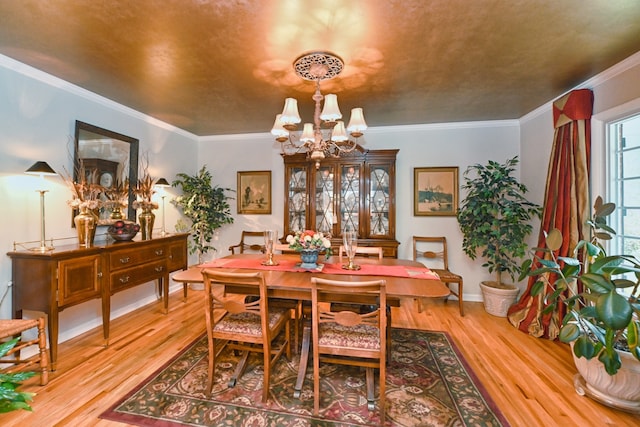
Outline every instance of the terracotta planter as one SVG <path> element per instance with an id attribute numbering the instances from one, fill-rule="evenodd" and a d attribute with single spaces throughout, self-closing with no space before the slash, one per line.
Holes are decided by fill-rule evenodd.
<path id="1" fill-rule="evenodd" d="M 574 378 L 574 384 L 576 391 L 579 395 L 585 395 L 601 403 L 611 407 L 629 412 L 640 413 L 640 362 L 627 352 L 619 352 L 622 363 L 622 366 L 615 375 L 609 375 L 602 364 L 596 357 L 588 360 L 583 357 L 579 358 L 573 354 L 573 341 L 571 347 L 574 360 L 578 372 Z"/>
<path id="2" fill-rule="evenodd" d="M 481 282 L 480 285 L 483 297 L 483 302 L 485 310 L 490 314 L 499 317 L 506 317 L 509 307 L 515 303 L 520 289 L 513 285 L 503 285 L 499 287 L 496 286 L 495 282 Z"/>

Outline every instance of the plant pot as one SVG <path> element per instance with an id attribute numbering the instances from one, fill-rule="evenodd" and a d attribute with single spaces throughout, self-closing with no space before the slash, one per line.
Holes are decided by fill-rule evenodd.
<path id="1" fill-rule="evenodd" d="M 483 302 L 485 310 L 490 314 L 499 317 L 506 317 L 509 307 L 515 303 L 519 292 L 519 290 L 516 286 L 503 284 L 499 287 L 496 282 L 481 282 L 480 285 L 483 297 Z"/>
<path id="2" fill-rule="evenodd" d="M 574 384 L 576 391 L 579 395 L 585 395 L 607 406 L 633 413 L 640 413 L 640 376 L 640 362 L 632 356 L 629 352 L 619 351 L 622 366 L 615 375 L 609 375 L 600 361 L 595 357 L 589 360 L 583 357 L 577 358 L 573 352 L 573 341 L 571 347 L 574 360 L 578 372 L 574 377 Z"/>

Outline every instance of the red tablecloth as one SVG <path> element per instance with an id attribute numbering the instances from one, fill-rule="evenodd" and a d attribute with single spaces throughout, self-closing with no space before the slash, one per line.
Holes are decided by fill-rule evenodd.
<path id="1" fill-rule="evenodd" d="M 308 270 L 300 267 L 300 262 L 288 259 L 276 259 L 279 265 L 275 266 L 267 266 L 260 264 L 266 259 L 227 259 L 223 258 L 199 265 L 199 267 L 206 268 L 208 267 L 265 270 L 288 271 L 293 272 L 303 272 L 307 271 L 317 273 L 355 275 L 384 276 L 401 277 L 424 279 L 439 280 L 439 276 L 435 273 L 426 267 L 420 268 L 397 265 L 360 264 L 361 270 L 346 270 L 342 268 L 342 264 L 326 263 L 319 263 L 319 269 Z"/>

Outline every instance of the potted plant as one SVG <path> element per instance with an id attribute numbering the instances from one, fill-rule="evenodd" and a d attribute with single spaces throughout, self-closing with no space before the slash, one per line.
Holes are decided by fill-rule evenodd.
<path id="1" fill-rule="evenodd" d="M 640 348 L 638 344 L 640 305 L 640 263 L 633 255 L 607 255 L 602 241 L 611 240 L 615 231 L 606 224 L 606 217 L 615 211 L 615 203 L 603 203 L 599 196 L 594 205 L 594 216 L 585 223 L 589 227 L 590 239 L 578 241 L 572 257 L 559 257 L 555 255 L 563 242 L 562 233 L 556 228 L 545 235 L 546 248 L 535 248 L 533 258 L 523 262 L 521 278 L 535 275 L 538 279 L 531 289 L 531 295 L 541 295 L 544 303 L 543 313 L 567 311 L 560 326 L 559 339 L 572 345 L 574 360 L 579 373 L 575 379 L 576 390 L 608 405 L 640 414 Z M 584 289 L 579 291 L 579 283 Z"/>
<path id="2" fill-rule="evenodd" d="M 524 194 L 529 190 L 512 175 L 518 162 L 517 156 L 501 164 L 495 161 L 489 161 L 487 165 L 474 164 L 468 167 L 463 174 L 464 182 L 462 189 L 466 190 L 467 194 L 460 207 L 457 218 L 463 237 L 462 249 L 474 261 L 481 249 L 481 256 L 487 261 L 481 265 L 487 268 L 490 273 L 495 273 L 496 280 L 481 282 L 480 286 L 482 291 L 485 310 L 495 316 L 506 317 L 508 308 L 516 301 L 519 289 L 512 284 L 503 283 L 502 274 L 507 273 L 513 281 L 520 271 L 520 259 L 526 255 L 527 246 L 525 239 L 533 230 L 530 220 L 541 215 L 541 207 L 525 199 Z"/>
<path id="3" fill-rule="evenodd" d="M 197 175 L 191 176 L 183 173 L 177 174 L 177 179 L 172 182 L 172 186 L 181 188 L 183 194 L 170 201 L 181 209 L 185 216 L 191 220 L 190 232 L 193 238 L 190 244 L 190 254 L 198 253 L 198 263 L 202 263 L 202 256 L 210 250 L 217 250 L 209 244 L 216 230 L 224 225 L 233 223 L 234 219 L 231 212 L 228 200 L 233 198 L 226 195 L 224 191 L 234 191 L 227 188 L 211 185 L 212 176 L 204 165 Z"/>
<path id="4" fill-rule="evenodd" d="M 20 409 L 32 411 L 32 407 L 27 403 L 32 400 L 34 393 L 24 392 L 17 391 L 18 386 L 25 380 L 35 375 L 35 372 L 29 371 L 27 372 L 5 373 L 0 373 L 0 413 L 4 413 Z M 20 338 L 18 337 L 0 344 L 0 359 L 4 356 L 16 345 Z"/>

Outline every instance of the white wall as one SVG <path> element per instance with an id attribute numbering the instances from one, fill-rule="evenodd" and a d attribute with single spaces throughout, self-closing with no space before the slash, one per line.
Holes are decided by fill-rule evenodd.
<path id="1" fill-rule="evenodd" d="M 518 121 L 499 121 L 376 128 L 368 129 L 361 146 L 368 149 L 381 149 L 398 148 L 396 186 L 396 239 L 400 242 L 399 258 L 411 258 L 411 239 L 413 235 L 446 235 L 449 241 L 450 268 L 465 277 L 465 299 L 480 301 L 478 282 L 491 278 L 479 264 L 471 261 L 461 250 L 462 237 L 455 217 L 417 217 L 413 215 L 413 171 L 414 167 L 458 166 L 461 183 L 463 171 L 471 164 L 484 163 L 491 158 L 502 161 L 520 154 Z M 219 250 L 215 256 L 225 256 L 230 245 L 237 243 L 242 230 L 258 230 L 271 227 L 283 232 L 284 186 L 284 169 L 278 146 L 270 134 L 248 134 L 204 138 L 200 144 L 199 159 L 200 165 L 206 164 L 218 186 L 236 189 L 236 171 L 272 170 L 272 215 L 237 215 L 235 223 L 220 230 L 219 237 L 214 244 Z M 235 199 L 232 204 L 232 212 L 237 213 Z"/>
<path id="2" fill-rule="evenodd" d="M 8 58 L 0 55 L 0 164 L 0 247 L 5 253 L 13 250 L 13 242 L 40 241 L 40 200 L 37 191 L 43 185 L 38 178 L 26 175 L 24 171 L 37 161 L 44 160 L 57 172 L 72 171 L 73 143 L 75 120 L 81 120 L 140 140 L 140 156 L 148 156 L 150 174 L 156 178 L 165 177 L 171 181 L 179 171 L 195 172 L 197 164 L 197 140 L 195 136 L 144 115 Z M 71 212 L 66 202 L 72 196 L 60 177 L 46 178 L 46 238 L 73 238 L 67 241 L 55 241 L 54 246 L 75 243 L 75 229 L 71 228 Z M 99 299 L 64 310 L 60 315 L 61 341 L 101 324 Z M 112 318 L 155 299 L 154 283 L 151 283 L 114 295 Z M 0 318 L 11 317 L 11 292 L 6 293 L 11 277 L 11 263 L 9 257 L 3 255 L 0 259 L 0 296 L 7 294 L 0 308 Z M 166 204 L 167 225 L 173 225 L 179 216 L 173 205 Z M 156 227 L 160 227 L 161 217 L 158 212 Z"/>

